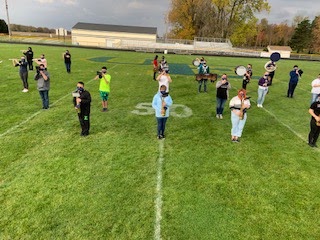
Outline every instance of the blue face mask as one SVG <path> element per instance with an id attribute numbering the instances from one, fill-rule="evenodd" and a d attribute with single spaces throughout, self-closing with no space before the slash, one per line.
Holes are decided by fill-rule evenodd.
<path id="1" fill-rule="evenodd" d="M 81 87 L 77 87 L 77 89 L 79 92 L 83 92 L 84 90 L 85 89 Z"/>
<path id="2" fill-rule="evenodd" d="M 164 95 L 166 94 L 166 91 L 160 91 L 161 94 Z"/>

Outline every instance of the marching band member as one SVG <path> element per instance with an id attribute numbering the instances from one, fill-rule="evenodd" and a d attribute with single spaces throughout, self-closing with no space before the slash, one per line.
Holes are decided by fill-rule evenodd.
<path id="1" fill-rule="evenodd" d="M 159 70 L 158 55 L 156 55 L 152 63 L 153 63 L 153 69 L 154 75 L 153 76 L 153 80 L 156 80 L 156 74 Z"/>
<path id="2" fill-rule="evenodd" d="M 155 114 L 157 121 L 157 137 L 159 140 L 165 138 L 165 134 L 164 136 L 165 131 L 166 123 L 169 116 L 169 111 L 170 107 L 173 103 L 171 96 L 169 94 L 165 85 L 161 85 L 160 87 L 160 91 L 159 91 L 154 95 L 152 103 L 152 106 L 155 110 Z"/>
<path id="3" fill-rule="evenodd" d="M 231 85 L 228 81 L 227 76 L 226 74 L 223 74 L 220 81 L 217 81 L 216 86 L 217 91 L 216 94 L 216 100 L 217 104 L 216 111 L 216 117 L 219 119 L 223 119 L 223 115 L 224 106 L 228 98 L 228 90 L 231 89 Z"/>
<path id="4" fill-rule="evenodd" d="M 311 104 L 317 100 L 318 96 L 320 93 L 320 73 L 317 78 L 313 80 L 311 84 L 312 88 L 311 92 L 312 96 L 311 100 Z"/>
<path id="5" fill-rule="evenodd" d="M 34 63 L 36 63 L 40 66 L 42 63 L 44 66 L 46 70 L 47 68 L 47 61 L 44 54 L 41 54 L 40 59 L 34 59 L 32 60 L 36 62 Z"/>
<path id="6" fill-rule="evenodd" d="M 269 80 L 269 72 L 265 72 L 263 77 L 261 77 L 258 83 L 258 92 L 257 107 L 258 107 L 262 108 L 263 106 L 262 104 L 264 103 L 265 97 L 268 92 Z"/>
<path id="7" fill-rule="evenodd" d="M 245 74 L 244 75 L 242 84 L 242 88 L 245 89 L 246 89 L 247 84 L 250 82 L 252 75 L 252 65 L 250 64 L 247 65 L 247 70 Z"/>
<path id="8" fill-rule="evenodd" d="M 209 74 L 210 70 L 209 66 L 207 66 L 206 61 L 202 58 L 203 60 L 201 61 L 200 59 L 200 63 L 198 69 L 198 74 L 205 75 L 205 74 Z M 197 82 L 199 82 L 198 89 L 198 93 L 202 92 L 201 91 L 201 87 L 203 83 L 204 85 L 204 92 L 207 92 L 207 80 L 209 79 L 203 78 L 202 79 Z"/>
<path id="9" fill-rule="evenodd" d="M 319 136 L 320 130 L 320 94 L 318 94 L 316 101 L 312 103 L 309 109 L 309 114 L 312 116 L 310 122 L 310 131 L 308 137 L 308 142 L 309 146 L 313 147 L 317 147 L 316 143 Z"/>
<path id="10" fill-rule="evenodd" d="M 169 83 L 172 83 L 172 80 L 169 74 L 168 70 L 162 70 L 162 72 L 158 75 L 156 79 L 159 83 L 159 92 L 162 85 L 165 85 L 166 87 L 166 91 L 169 92 Z"/>
<path id="11" fill-rule="evenodd" d="M 272 84 L 272 81 L 274 77 L 275 73 L 275 70 L 271 71 L 269 73 L 269 86 L 273 85 Z M 267 68 L 274 69 L 276 68 L 276 63 L 272 61 L 267 65 Z"/>
<path id="12" fill-rule="evenodd" d="M 292 99 L 294 91 L 298 83 L 300 75 L 299 72 L 298 66 L 296 65 L 294 65 L 293 70 L 289 72 L 290 77 L 288 89 L 287 94 L 288 99 L 290 96 Z"/>
<path id="13" fill-rule="evenodd" d="M 241 88 L 238 92 L 237 96 L 233 97 L 230 101 L 229 105 L 231 112 L 231 121 L 232 125 L 231 134 L 231 141 L 234 142 L 239 142 L 239 139 L 242 135 L 243 129 L 245 125 L 247 117 L 247 115 L 246 110 L 250 108 L 250 102 L 248 98 L 246 96 L 246 90 L 242 89 Z"/>
<path id="14" fill-rule="evenodd" d="M 23 88 L 22 92 L 28 92 L 28 64 L 24 56 L 23 55 L 19 61 L 17 59 L 13 59 L 12 62 L 15 67 L 18 67 L 19 65 L 19 74 L 23 84 Z"/>
<path id="15" fill-rule="evenodd" d="M 23 52 L 24 55 L 26 56 L 28 65 L 29 66 L 29 70 L 33 70 L 33 63 L 32 59 L 33 61 L 33 56 L 34 54 L 31 47 L 28 47 L 28 50 Z"/>

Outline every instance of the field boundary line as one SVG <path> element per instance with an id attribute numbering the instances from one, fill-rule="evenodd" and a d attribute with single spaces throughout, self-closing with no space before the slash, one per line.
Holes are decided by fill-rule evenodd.
<path id="1" fill-rule="evenodd" d="M 160 140 L 159 143 L 159 156 L 157 161 L 157 165 L 156 190 L 155 209 L 155 226 L 154 239 L 157 240 L 161 240 L 161 229 L 162 209 L 162 171 L 164 159 L 164 140 Z"/>
<path id="2" fill-rule="evenodd" d="M 3 138 L 1 137 L 5 136 L 29 121 L 41 113 L 45 111 L 43 110 L 39 110 L 26 119 L 19 123 L 13 126 L 4 132 L 0 134 L 0 138 Z M 69 93 L 64 96 L 63 96 L 54 102 L 55 103 L 50 104 L 50 106 L 54 106 L 55 105 L 63 99 L 71 95 Z M 87 84 L 93 81 L 95 79 L 92 79 L 88 81 Z M 117 65 L 117 64 L 108 69 L 111 69 L 119 65 Z"/>

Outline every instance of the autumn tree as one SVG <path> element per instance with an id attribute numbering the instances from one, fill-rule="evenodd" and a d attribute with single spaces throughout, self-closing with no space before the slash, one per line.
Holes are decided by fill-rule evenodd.
<path id="1" fill-rule="evenodd" d="M 269 6 L 267 0 L 171 0 L 171 8 L 168 14 L 168 22 L 171 26 L 171 30 L 169 36 L 177 38 L 183 38 L 192 39 L 195 37 L 209 37 L 226 38 L 230 37 L 237 28 L 243 28 L 244 25 L 249 23 L 251 19 L 254 19 L 254 14 L 265 10 L 269 10 Z"/>
<path id="2" fill-rule="evenodd" d="M 320 33 L 320 16 L 316 16 L 312 23 L 312 31 L 311 35 L 312 39 L 311 42 L 311 46 L 312 52 L 316 52 L 319 53 L 320 51 L 320 37 L 319 39 Z"/>

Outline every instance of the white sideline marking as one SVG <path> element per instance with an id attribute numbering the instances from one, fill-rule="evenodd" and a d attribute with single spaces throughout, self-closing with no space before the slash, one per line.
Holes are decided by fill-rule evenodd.
<path id="1" fill-rule="evenodd" d="M 41 110 L 37 111 L 37 112 L 33 114 L 25 120 L 17 124 L 6 131 L 4 133 L 0 134 L 0 138 L 8 134 L 14 130 L 18 128 L 24 124 L 28 122 L 33 118 L 38 115 L 42 112 L 44 111 L 42 110 Z M 69 93 L 59 99 L 53 103 L 48 106 L 53 106 L 55 105 L 63 99 L 71 95 Z M 95 79 L 91 79 L 91 80 L 87 82 L 87 84 L 93 81 Z M 114 67 L 108 68 L 111 69 L 117 66 L 117 65 L 112 66 Z"/>
<path id="2" fill-rule="evenodd" d="M 162 172 L 164 157 L 163 155 L 164 151 L 164 140 L 159 140 L 159 155 L 157 167 L 157 178 L 156 191 L 155 210 L 156 217 L 155 220 L 155 226 L 154 239 L 157 240 L 161 240 L 161 229 L 162 209 Z"/>

